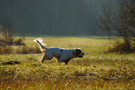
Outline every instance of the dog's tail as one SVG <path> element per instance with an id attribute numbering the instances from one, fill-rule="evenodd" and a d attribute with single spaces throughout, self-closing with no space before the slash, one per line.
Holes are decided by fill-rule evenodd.
<path id="1" fill-rule="evenodd" d="M 37 43 L 40 47 L 41 51 L 42 51 L 46 49 L 48 48 L 44 46 L 48 44 L 43 43 L 43 39 L 39 38 L 36 39 L 32 40 Z"/>

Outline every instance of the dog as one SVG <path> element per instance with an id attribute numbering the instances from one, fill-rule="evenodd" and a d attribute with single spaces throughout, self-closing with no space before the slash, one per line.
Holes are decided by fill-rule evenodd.
<path id="1" fill-rule="evenodd" d="M 77 58 L 77 57 L 81 58 L 85 55 L 84 54 L 80 48 L 72 49 L 65 49 L 53 47 L 51 48 L 47 48 L 45 45 L 47 44 L 44 44 L 42 39 L 41 38 L 37 38 L 39 39 L 32 40 L 37 43 L 40 47 L 41 52 L 43 52 L 43 55 L 41 60 L 42 64 L 45 60 L 50 60 L 54 57 L 57 58 L 58 62 L 58 63 L 65 62 L 65 64 L 69 64 L 67 63 L 73 58 Z"/>

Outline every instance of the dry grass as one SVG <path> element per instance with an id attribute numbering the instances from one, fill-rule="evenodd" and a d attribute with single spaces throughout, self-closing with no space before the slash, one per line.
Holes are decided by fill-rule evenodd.
<path id="1" fill-rule="evenodd" d="M 129 43 L 129 46 L 127 43 L 123 42 L 119 42 L 115 43 L 110 49 L 109 47 L 109 52 L 119 52 L 123 53 L 126 52 L 130 53 L 135 52 L 135 47 L 134 43 Z"/>
<path id="2" fill-rule="evenodd" d="M 38 46 L 37 45 L 31 46 L 31 47 L 26 45 L 24 40 L 26 39 L 23 37 L 24 38 L 20 37 L 14 37 L 14 40 L 11 41 L 13 42 L 9 41 L 12 43 L 10 43 L 6 40 L 1 38 L 0 41 L 0 45 L 1 43 L 0 48 L 0 54 L 15 54 L 13 53 L 22 54 L 28 54 L 37 53 L 41 53 L 41 52 Z"/>
<path id="3" fill-rule="evenodd" d="M 0 64 L 0 89 L 3 90 L 9 89 L 24 90 L 78 90 L 102 90 L 100 89 L 107 90 L 113 90 L 111 89 L 117 90 L 121 89 L 124 90 L 128 90 L 135 89 L 135 58 L 134 53 L 129 54 L 107 53 L 106 54 L 107 50 L 110 41 L 102 39 L 81 38 L 65 37 L 60 38 L 58 37 L 53 37 L 49 38 L 45 37 L 47 38 L 43 38 L 48 47 L 53 47 L 70 48 L 74 48 L 78 47 L 82 49 L 85 53 L 85 54 L 84 58 L 77 58 L 70 61 L 68 65 L 66 65 L 63 63 L 59 64 L 55 58 L 54 59 L 50 61 L 45 61 L 42 65 L 39 61 L 41 58 L 42 54 L 16 54 L 0 55 L 0 62 L 11 61 L 15 60 L 21 62 L 21 64 L 15 65 L 4 65 Z M 36 39 L 34 38 L 26 37 L 26 41 L 25 42 L 27 46 L 37 45 L 31 40 Z"/>
<path id="4" fill-rule="evenodd" d="M 13 45 L 25 45 L 24 40 L 23 38 L 20 38 L 16 40 L 12 37 L 11 39 L 7 39 L 2 37 L 0 37 L 0 46 Z"/>
<path id="5" fill-rule="evenodd" d="M 12 53 L 13 48 L 10 46 L 0 46 L 0 54 L 8 54 Z"/>
<path id="6" fill-rule="evenodd" d="M 0 46 L 0 54 L 16 54 L 14 53 L 19 54 L 28 54 L 41 53 L 40 48 L 36 45 L 32 47 L 24 46 L 16 46 L 16 49 L 11 46 Z"/>
<path id="7" fill-rule="evenodd" d="M 37 53 L 41 53 L 41 52 L 38 46 L 36 44 L 34 47 L 22 46 L 24 47 L 19 47 L 16 49 L 16 53 L 21 54 L 28 54 Z"/>

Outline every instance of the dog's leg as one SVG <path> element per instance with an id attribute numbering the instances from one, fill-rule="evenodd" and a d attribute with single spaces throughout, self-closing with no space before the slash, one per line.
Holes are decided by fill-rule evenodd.
<path id="1" fill-rule="evenodd" d="M 61 57 L 58 61 L 58 63 L 65 62 L 66 66 L 70 60 L 69 58 L 67 59 L 64 58 L 66 57 Z"/>
<path id="2" fill-rule="evenodd" d="M 58 63 L 60 63 L 64 61 L 63 58 L 64 57 L 62 57 L 58 59 Z"/>
<path id="3" fill-rule="evenodd" d="M 68 59 L 64 61 L 65 63 L 66 66 L 70 60 L 71 59 Z"/>
<path id="4" fill-rule="evenodd" d="M 44 54 L 41 59 L 42 60 L 40 60 L 42 64 L 45 60 L 46 59 L 45 54 Z"/>

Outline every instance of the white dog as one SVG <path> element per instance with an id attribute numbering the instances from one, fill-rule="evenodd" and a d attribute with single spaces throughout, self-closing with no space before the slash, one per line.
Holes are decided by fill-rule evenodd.
<path id="1" fill-rule="evenodd" d="M 45 46 L 42 39 L 40 38 L 36 39 L 35 38 L 34 42 L 38 43 L 40 47 L 40 49 L 43 53 L 43 55 L 41 60 L 42 64 L 45 60 L 50 60 L 54 57 L 56 57 L 57 58 L 59 63 L 61 62 L 65 62 L 65 64 L 69 64 L 67 63 L 73 58 L 80 57 L 80 58 L 84 56 L 84 53 L 80 50 L 82 49 L 64 49 L 58 48 L 52 47 L 54 48 L 49 48 L 45 47 Z"/>

